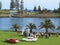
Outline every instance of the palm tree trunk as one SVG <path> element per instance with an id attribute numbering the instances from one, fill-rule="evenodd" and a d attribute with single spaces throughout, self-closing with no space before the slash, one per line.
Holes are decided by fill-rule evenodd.
<path id="1" fill-rule="evenodd" d="M 48 34 L 48 28 L 46 28 L 46 34 Z"/>
<path id="2" fill-rule="evenodd" d="M 15 32 L 17 32 L 17 29 L 15 29 Z"/>
<path id="3" fill-rule="evenodd" d="M 30 33 L 32 33 L 32 29 L 30 29 Z"/>
<path id="4" fill-rule="evenodd" d="M 48 38 L 48 28 L 46 28 L 46 38 Z"/>

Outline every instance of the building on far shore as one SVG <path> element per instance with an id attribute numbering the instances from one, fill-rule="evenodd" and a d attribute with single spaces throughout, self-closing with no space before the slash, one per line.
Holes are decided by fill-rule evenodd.
<path id="1" fill-rule="evenodd" d="M 11 10 L 10 13 L 10 17 L 17 15 L 17 12 L 19 12 L 15 10 Z"/>

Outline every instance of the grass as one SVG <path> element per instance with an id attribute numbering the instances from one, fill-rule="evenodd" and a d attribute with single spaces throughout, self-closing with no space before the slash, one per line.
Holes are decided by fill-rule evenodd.
<path id="1" fill-rule="evenodd" d="M 59 45 L 60 43 L 60 36 L 58 37 L 54 36 L 56 35 L 50 37 L 49 39 L 43 38 L 37 38 L 39 39 L 35 42 L 26 42 L 20 41 L 19 43 L 15 44 L 8 43 L 4 42 L 6 39 L 11 38 L 16 38 L 20 40 L 24 37 L 22 36 L 18 36 L 17 32 L 4 31 L 0 31 L 0 45 Z"/>
<path id="2" fill-rule="evenodd" d="M 0 14 L 10 14 L 10 11 L 8 10 L 0 10 Z"/>

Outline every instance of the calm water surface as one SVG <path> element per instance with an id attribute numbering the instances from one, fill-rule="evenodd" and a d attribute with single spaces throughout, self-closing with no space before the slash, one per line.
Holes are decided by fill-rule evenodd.
<path id="1" fill-rule="evenodd" d="M 13 30 L 11 29 L 12 25 L 16 23 L 22 27 L 23 28 L 18 30 L 23 30 L 27 27 L 25 26 L 29 24 L 29 23 L 33 23 L 36 24 L 38 30 L 38 26 L 41 25 L 39 24 L 45 20 L 45 18 L 0 18 L 0 30 Z M 60 26 L 60 18 L 49 18 L 53 23 L 57 29 L 58 26 Z M 43 29 L 39 30 L 40 31 L 36 30 L 37 32 L 41 31 L 44 32 L 45 31 L 44 27 Z M 51 31 L 50 28 L 49 30 Z M 56 30 L 56 29 L 55 28 L 55 30 Z"/>

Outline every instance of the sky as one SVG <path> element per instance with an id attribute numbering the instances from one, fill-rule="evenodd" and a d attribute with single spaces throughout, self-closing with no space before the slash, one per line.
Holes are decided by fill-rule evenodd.
<path id="1" fill-rule="evenodd" d="M 59 6 L 59 4 L 60 0 L 23 0 L 24 2 L 24 10 L 25 8 L 29 9 L 33 9 L 35 5 L 36 6 L 38 7 L 40 4 L 41 9 L 45 8 L 53 10 L 55 8 L 56 10 Z M 10 7 L 9 8 L 10 4 L 10 1 L 12 0 L 0 0 L 2 3 L 2 9 L 9 9 Z"/>

